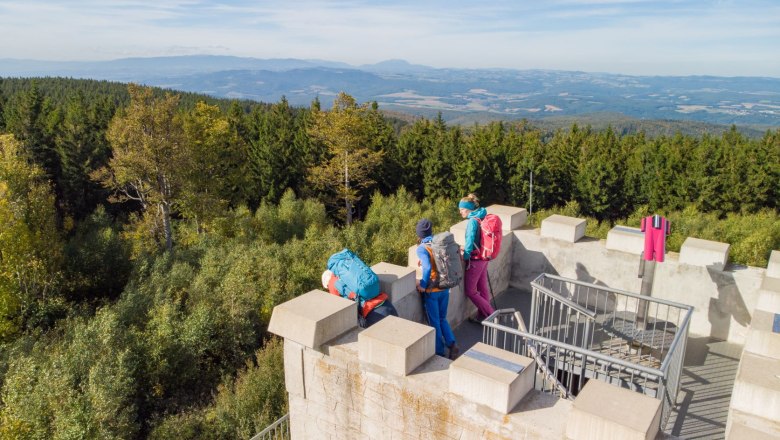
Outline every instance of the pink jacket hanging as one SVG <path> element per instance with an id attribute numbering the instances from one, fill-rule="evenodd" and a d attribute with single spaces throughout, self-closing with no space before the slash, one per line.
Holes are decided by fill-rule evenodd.
<path id="1" fill-rule="evenodd" d="M 664 262 L 666 236 L 670 234 L 670 221 L 659 215 L 653 215 L 642 219 L 641 224 L 641 231 L 645 233 L 644 259 L 648 261 L 654 260 L 660 262 Z"/>

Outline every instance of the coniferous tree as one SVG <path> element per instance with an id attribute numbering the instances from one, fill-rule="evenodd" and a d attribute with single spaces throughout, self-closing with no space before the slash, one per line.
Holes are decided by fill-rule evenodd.
<path id="1" fill-rule="evenodd" d="M 423 197 L 425 185 L 424 178 L 430 173 L 425 167 L 424 161 L 426 156 L 439 149 L 433 144 L 436 140 L 433 134 L 433 123 L 426 119 L 420 119 L 406 129 L 401 133 L 395 146 L 387 151 L 386 158 L 387 180 L 395 188 L 403 186 L 418 199 Z M 445 160 L 439 156 L 438 160 Z"/>
<path id="2" fill-rule="evenodd" d="M 67 212 L 79 219 L 83 218 L 91 212 L 103 197 L 103 191 L 100 185 L 90 178 L 90 174 L 106 164 L 110 149 L 105 134 L 106 127 L 101 119 L 95 104 L 90 107 L 86 102 L 83 93 L 77 92 L 72 97 L 64 111 L 64 114 L 55 138 L 56 149 L 61 165 L 60 187 L 62 192 L 62 202 Z"/>
<path id="3" fill-rule="evenodd" d="M 443 119 L 440 112 L 432 124 L 430 133 L 433 138 L 429 144 L 430 148 L 425 150 L 422 163 L 424 196 L 428 199 L 448 198 L 452 199 L 462 197 L 455 185 L 453 179 L 453 171 L 456 163 L 459 159 L 459 153 L 462 147 L 463 139 L 463 132 L 459 125 L 448 129 Z"/>
<path id="4" fill-rule="evenodd" d="M 577 179 L 577 200 L 586 215 L 596 217 L 599 221 L 606 220 L 613 221 L 627 214 L 627 204 L 623 192 L 625 169 L 625 158 L 618 156 L 617 140 L 613 130 L 609 129 L 605 132 L 589 138 L 584 146 Z"/>
<path id="5" fill-rule="evenodd" d="M 254 185 L 254 193 L 261 200 L 275 202 L 279 200 L 286 188 L 297 188 L 303 179 L 303 152 L 295 149 L 300 144 L 296 142 L 296 117 L 287 100 L 283 97 L 279 102 L 273 105 L 266 111 L 256 111 L 254 115 L 256 127 L 254 137 L 249 145 L 249 167 Z"/>

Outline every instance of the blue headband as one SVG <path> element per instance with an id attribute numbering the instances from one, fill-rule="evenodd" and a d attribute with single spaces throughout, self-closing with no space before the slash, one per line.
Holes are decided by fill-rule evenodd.
<path id="1" fill-rule="evenodd" d="M 459 208 L 464 208 L 472 211 L 476 209 L 476 205 L 474 202 L 470 201 L 461 201 L 457 204 Z"/>

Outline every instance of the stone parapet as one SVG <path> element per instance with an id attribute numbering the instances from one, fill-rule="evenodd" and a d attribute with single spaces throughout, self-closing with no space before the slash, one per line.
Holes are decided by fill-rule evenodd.
<path id="1" fill-rule="evenodd" d="M 780 328 L 775 329 L 776 322 L 780 322 L 780 308 L 775 312 L 771 312 L 763 310 L 757 308 L 753 314 L 750 327 L 744 348 L 744 352 L 772 358 L 776 359 L 780 359 Z M 776 325 L 780 327 L 780 323 Z"/>
<path id="2" fill-rule="evenodd" d="M 572 243 L 576 242 L 585 235 L 586 223 L 586 219 L 576 218 L 555 214 L 542 220 L 541 229 L 541 236 L 564 241 Z"/>
<path id="3" fill-rule="evenodd" d="M 567 422 L 566 433 L 567 438 L 571 440 L 648 440 L 656 438 L 659 430 L 661 411 L 661 401 L 645 395 L 596 380 L 590 380 L 580 392 L 574 402 L 572 412 Z"/>
<path id="4" fill-rule="evenodd" d="M 775 420 L 769 420 L 757 418 L 749 414 L 746 414 L 739 411 L 731 410 L 730 409 L 725 434 L 725 440 L 775 440 L 780 439 L 780 424 Z"/>
<path id="5" fill-rule="evenodd" d="M 760 290 L 758 298 L 756 305 L 756 310 L 762 310 L 770 312 L 780 313 L 780 292 L 776 292 L 768 290 Z"/>
<path id="6" fill-rule="evenodd" d="M 274 307 L 268 329 L 269 332 L 290 340 L 309 348 L 317 349 L 324 343 L 336 337 L 357 326 L 357 306 L 355 302 L 318 290 L 314 290 Z"/>
<path id="7" fill-rule="evenodd" d="M 535 363 L 532 359 L 481 343 L 477 343 L 451 364 L 449 371 L 449 385 L 450 391 L 469 400 L 489 407 L 504 414 L 509 413 L 512 409 L 533 387 L 535 371 Z"/>
<path id="8" fill-rule="evenodd" d="M 685 264 L 708 267 L 713 266 L 720 269 L 724 268 L 728 260 L 728 255 L 731 244 L 688 237 L 681 246 L 679 257 L 679 262 Z"/>
<path id="9" fill-rule="evenodd" d="M 780 278 L 780 251 L 776 250 L 772 250 L 770 256 L 768 263 L 766 274 L 767 277 Z"/>
<path id="10" fill-rule="evenodd" d="M 532 390 L 508 415 L 467 400 L 458 395 L 448 392 L 450 360 L 436 356 L 431 357 L 407 376 L 389 374 L 384 366 L 358 360 L 360 349 L 359 335 L 366 331 L 352 330 L 324 344 L 321 351 L 303 348 L 305 394 L 289 393 L 291 439 L 485 439 L 507 440 L 520 438 L 544 440 L 554 438 L 563 438 L 565 421 L 571 409 L 571 402 Z"/>
<path id="11" fill-rule="evenodd" d="M 730 408 L 734 410 L 769 420 L 777 420 L 780 409 L 780 359 L 774 359 L 743 352 L 733 389 Z"/>
<path id="12" fill-rule="evenodd" d="M 486 208 L 487 212 L 498 216 L 502 222 L 502 227 L 504 231 L 510 231 L 518 229 L 522 227 L 526 224 L 528 213 L 526 209 L 502 205 L 491 205 Z"/>
<path id="13" fill-rule="evenodd" d="M 455 241 L 461 246 L 465 246 L 465 233 L 467 225 L 469 220 L 463 220 L 451 226 L 449 230 L 454 236 Z"/>
<path id="14" fill-rule="evenodd" d="M 364 362 L 384 368 L 390 373 L 402 376 L 407 375 L 435 354 L 435 333 L 432 327 L 393 316 L 389 316 L 378 323 L 363 331 L 358 335 L 359 359 Z"/>
<path id="15" fill-rule="evenodd" d="M 767 277 L 765 276 L 761 283 L 760 290 L 768 292 L 780 293 L 780 278 Z"/>
<path id="16" fill-rule="evenodd" d="M 606 241 L 606 249 L 613 250 L 639 255 L 642 253 L 644 246 L 644 233 L 638 228 L 623 226 L 614 226 L 608 233 Z"/>
<path id="17" fill-rule="evenodd" d="M 378 276 L 380 283 L 380 289 L 388 295 L 392 303 L 398 302 L 407 295 L 415 291 L 416 287 L 415 270 L 411 268 L 384 262 L 380 262 L 370 267 Z"/>

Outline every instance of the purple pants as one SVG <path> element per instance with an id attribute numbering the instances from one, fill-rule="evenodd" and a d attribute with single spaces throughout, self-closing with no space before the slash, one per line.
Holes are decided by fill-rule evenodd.
<path id="1" fill-rule="evenodd" d="M 491 305 L 489 299 L 490 291 L 487 276 L 488 261 L 480 260 L 470 260 L 468 269 L 465 272 L 465 291 L 466 295 L 474 304 L 478 310 L 478 319 L 484 319 L 495 311 Z"/>

